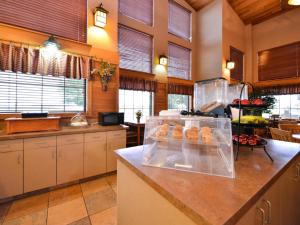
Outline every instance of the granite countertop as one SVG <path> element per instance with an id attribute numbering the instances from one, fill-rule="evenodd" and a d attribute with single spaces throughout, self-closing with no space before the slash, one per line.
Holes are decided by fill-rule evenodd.
<path id="1" fill-rule="evenodd" d="M 142 146 L 135 147 L 127 149 L 121 149 L 116 151 L 117 158 L 126 165 L 153 188 L 185 214 L 198 224 L 205 224 L 224 225 L 235 224 L 279 177 L 300 154 L 300 145 L 295 143 L 290 143 L 272 140 L 269 140 L 267 148 L 274 160 L 273 164 L 261 149 L 255 149 L 253 153 L 249 150 L 242 151 L 239 155 L 239 159 L 235 163 L 236 178 L 234 179 L 220 177 L 182 171 L 142 166 Z"/>
<path id="2" fill-rule="evenodd" d="M 12 134 L 5 134 L 5 132 L 0 130 L 0 141 L 6 140 L 10 140 L 28 138 L 43 137 L 61 135 L 75 134 L 86 133 L 102 132 L 113 131 L 122 130 L 126 129 L 125 127 L 120 125 L 112 126 L 90 125 L 92 126 L 84 127 L 70 127 L 72 126 L 61 127 L 61 130 L 55 131 L 43 131 L 22 133 Z"/>

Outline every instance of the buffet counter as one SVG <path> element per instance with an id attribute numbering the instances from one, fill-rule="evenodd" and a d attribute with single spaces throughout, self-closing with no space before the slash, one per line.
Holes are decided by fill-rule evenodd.
<path id="1" fill-rule="evenodd" d="M 152 167 L 142 165 L 143 159 L 143 146 L 117 150 L 116 154 L 118 159 L 118 225 L 196 225 L 204 225 L 244 224 L 248 225 L 261 224 L 258 220 L 267 218 L 276 222 L 271 224 L 296 224 L 300 217 L 297 207 L 300 203 L 300 174 L 299 170 L 300 160 L 300 144 L 272 140 L 268 140 L 267 150 L 274 159 L 272 164 L 262 150 L 256 148 L 253 152 L 247 149 L 241 149 L 238 161 L 235 162 L 236 177 L 234 179 L 197 173 Z M 271 209 L 260 202 L 266 199 L 273 203 L 271 216 Z M 262 215 L 256 210 L 261 208 L 267 215 Z"/>

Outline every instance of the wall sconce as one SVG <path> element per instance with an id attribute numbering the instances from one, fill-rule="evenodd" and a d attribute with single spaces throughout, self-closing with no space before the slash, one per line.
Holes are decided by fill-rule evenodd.
<path id="1" fill-rule="evenodd" d="M 106 26 L 107 22 L 107 14 L 109 13 L 105 8 L 104 10 L 103 5 L 101 2 L 100 6 L 96 7 L 94 10 L 94 25 L 98 27 L 103 28 Z"/>
<path id="2" fill-rule="evenodd" d="M 168 60 L 167 56 L 163 55 L 160 55 L 159 58 L 159 64 L 165 66 L 168 64 Z"/>
<path id="3" fill-rule="evenodd" d="M 295 6 L 299 6 L 300 4 L 300 0 L 289 0 L 288 3 L 290 5 Z"/>
<path id="4" fill-rule="evenodd" d="M 55 52 L 61 49 L 61 46 L 53 35 L 52 35 L 43 43 L 44 47 L 48 50 L 47 51 L 51 52 Z"/>
<path id="5" fill-rule="evenodd" d="M 230 70 L 234 69 L 235 67 L 235 62 L 233 61 L 227 60 L 226 63 L 226 68 Z"/>

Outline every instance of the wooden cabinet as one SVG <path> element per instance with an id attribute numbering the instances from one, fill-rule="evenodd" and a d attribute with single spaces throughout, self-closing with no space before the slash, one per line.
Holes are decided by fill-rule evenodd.
<path id="1" fill-rule="evenodd" d="M 300 156 L 297 161 L 290 166 L 287 170 L 267 191 L 256 203 L 237 223 L 237 225 L 262 225 L 266 224 L 275 225 L 298 225 L 300 220 L 300 212 L 299 208 L 300 204 L 300 198 L 299 194 L 300 186 Z"/>
<path id="2" fill-rule="evenodd" d="M 83 178 L 83 134 L 75 135 L 65 135 L 57 137 L 57 184 L 61 184 L 69 182 Z"/>
<path id="3" fill-rule="evenodd" d="M 84 155 L 84 177 L 89 177 L 105 173 L 106 171 L 106 155 L 107 147 L 106 132 L 99 132 L 97 133 L 89 133 L 85 134 Z"/>
<path id="4" fill-rule="evenodd" d="M 0 199 L 18 195 L 23 193 L 23 140 L 15 140 L 13 141 L 2 141 L 0 144 Z"/>
<path id="5" fill-rule="evenodd" d="M 113 131 L 107 132 L 107 156 L 106 160 L 107 162 L 107 166 L 106 171 L 109 172 L 117 170 L 117 159 L 115 155 L 114 151 L 118 149 L 125 148 L 126 146 L 126 132 L 125 130 L 122 130 L 118 131 Z"/>
<path id="6" fill-rule="evenodd" d="M 56 185 L 56 137 L 44 137 L 42 138 L 33 138 L 24 140 L 24 192 L 28 192 Z"/>

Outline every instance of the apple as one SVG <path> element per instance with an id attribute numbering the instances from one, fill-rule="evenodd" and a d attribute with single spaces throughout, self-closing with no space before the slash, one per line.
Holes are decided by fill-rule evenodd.
<path id="1" fill-rule="evenodd" d="M 253 101 L 252 99 L 252 104 L 257 105 L 263 105 L 264 103 L 265 102 L 261 99 L 254 99 Z"/>
<path id="2" fill-rule="evenodd" d="M 250 103 L 250 101 L 246 99 L 242 99 L 244 100 L 241 100 L 241 104 L 244 105 L 249 105 Z"/>
<path id="3" fill-rule="evenodd" d="M 234 99 L 232 103 L 235 104 L 239 104 L 241 100 L 239 99 Z"/>

